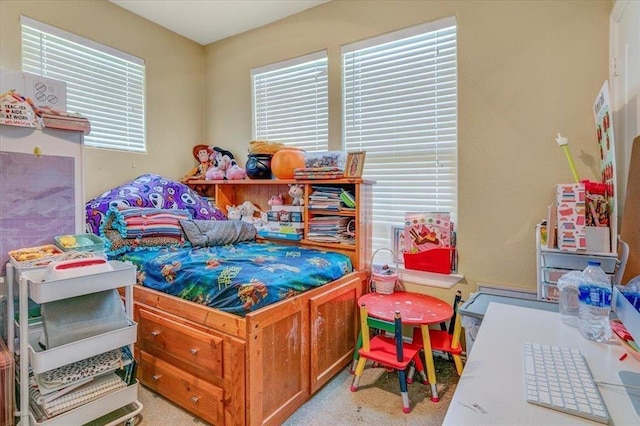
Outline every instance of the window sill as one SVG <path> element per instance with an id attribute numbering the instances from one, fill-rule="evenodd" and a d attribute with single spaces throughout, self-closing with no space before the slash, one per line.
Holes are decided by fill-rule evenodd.
<path id="1" fill-rule="evenodd" d="M 444 274 L 399 268 L 400 277 L 402 281 L 414 284 L 440 288 L 449 289 L 459 282 L 464 279 L 464 275 L 460 274 Z"/>

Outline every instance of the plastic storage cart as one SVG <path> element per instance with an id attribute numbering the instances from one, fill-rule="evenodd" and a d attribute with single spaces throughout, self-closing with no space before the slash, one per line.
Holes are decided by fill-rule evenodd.
<path id="1" fill-rule="evenodd" d="M 461 316 L 462 325 L 465 331 L 466 350 L 467 355 L 470 353 L 485 313 L 490 302 L 494 302 L 519 306 L 544 310 L 558 312 L 560 306 L 556 303 L 538 300 L 511 297 L 480 292 L 472 295 L 457 311 Z"/>
<path id="2" fill-rule="evenodd" d="M 19 328 L 19 347 L 20 361 L 17 365 L 17 381 L 20 391 L 19 426 L 65 426 L 73 424 L 85 424 L 100 418 L 100 424 L 113 425 L 124 423 L 131 424 L 133 418 L 144 408 L 137 399 L 138 387 L 137 380 L 126 387 L 117 390 L 58 415 L 42 420 L 36 419 L 30 406 L 29 383 L 29 369 L 35 375 L 125 346 L 132 350 L 137 337 L 137 325 L 133 320 L 133 286 L 136 282 L 135 277 L 136 269 L 134 265 L 118 261 L 108 261 L 112 268 L 108 271 L 66 278 L 46 279 L 46 271 L 41 268 L 19 273 L 19 319 L 9 326 L 9 350 L 15 350 L 13 327 Z M 129 323 L 126 327 L 45 350 L 39 347 L 39 337 L 42 332 L 42 323 L 31 324 L 31 320 L 19 321 L 28 317 L 28 299 L 40 304 L 97 292 L 121 288 L 125 288 L 125 310 Z M 14 272 L 13 265 L 9 263 L 7 267 L 8 283 L 14 283 Z M 8 290 L 9 301 L 13 300 L 13 286 L 9 285 Z M 13 309 L 9 309 L 9 319 L 13 318 Z"/>

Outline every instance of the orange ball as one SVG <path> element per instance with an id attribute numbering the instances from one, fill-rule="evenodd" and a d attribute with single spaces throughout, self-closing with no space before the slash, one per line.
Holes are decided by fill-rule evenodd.
<path id="1" fill-rule="evenodd" d="M 271 170 L 273 176 L 279 179 L 294 179 L 294 168 L 305 168 L 305 162 L 304 151 L 298 149 L 288 148 L 284 148 L 276 152 L 273 156 L 271 162 Z"/>

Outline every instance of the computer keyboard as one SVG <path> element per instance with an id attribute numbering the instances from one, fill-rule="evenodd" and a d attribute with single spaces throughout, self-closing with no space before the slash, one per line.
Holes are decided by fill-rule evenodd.
<path id="1" fill-rule="evenodd" d="M 579 350 L 566 347 L 554 346 L 528 342 L 524 342 L 522 347 L 525 381 L 525 398 L 527 402 L 606 424 L 611 420 L 586 362 Z"/>

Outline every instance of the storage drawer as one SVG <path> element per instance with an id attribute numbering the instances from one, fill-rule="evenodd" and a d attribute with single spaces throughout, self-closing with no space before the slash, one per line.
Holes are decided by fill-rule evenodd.
<path id="1" fill-rule="evenodd" d="M 138 377 L 143 384 L 210 423 L 217 425 L 224 425 L 224 391 L 203 380 L 185 372 L 141 350 L 141 360 Z"/>
<path id="2" fill-rule="evenodd" d="M 138 344 L 141 350 L 145 351 L 157 357 L 164 358 L 168 355 L 192 367 L 191 371 L 202 377 L 209 377 L 214 376 L 222 379 L 223 375 L 222 365 L 223 349 L 223 342 L 222 338 L 194 329 L 179 323 L 162 317 L 146 310 L 139 309 L 139 340 Z"/>
<path id="3" fill-rule="evenodd" d="M 543 268 L 544 280 L 544 282 L 557 284 L 558 280 L 565 274 L 571 271 L 570 270 L 562 269 Z"/>
<path id="4" fill-rule="evenodd" d="M 543 299 L 555 302 L 559 302 L 559 293 L 558 288 L 555 284 L 545 283 L 543 285 Z"/>
<path id="5" fill-rule="evenodd" d="M 588 261 L 594 260 L 601 262 L 601 267 L 605 273 L 614 273 L 615 271 L 617 260 L 615 256 L 611 257 L 592 255 L 555 252 L 548 252 L 542 251 L 543 262 L 543 266 L 550 268 L 577 270 L 583 270 L 586 268 Z"/>
<path id="6" fill-rule="evenodd" d="M 567 273 L 572 271 L 571 270 L 561 269 L 543 268 L 544 282 L 548 283 L 557 284 L 560 278 Z M 610 281 L 613 282 L 614 274 L 606 274 Z M 579 272 L 581 271 L 577 270 Z"/>

